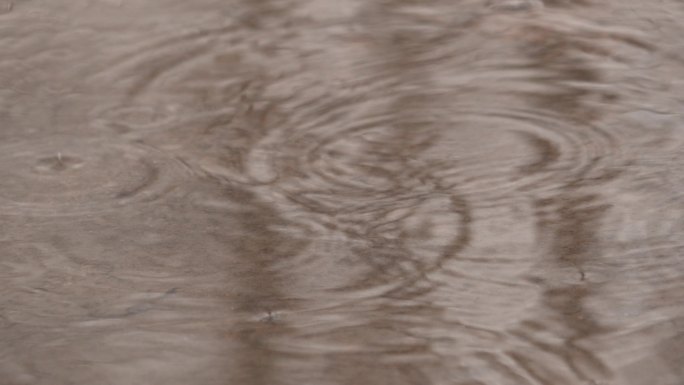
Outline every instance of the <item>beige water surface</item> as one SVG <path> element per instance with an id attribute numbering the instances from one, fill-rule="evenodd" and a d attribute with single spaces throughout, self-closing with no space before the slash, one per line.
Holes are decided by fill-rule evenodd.
<path id="1" fill-rule="evenodd" d="M 683 385 L 684 379 L 684 5 L 681 1 L 601 0 L 0 0 L 0 385 Z"/>

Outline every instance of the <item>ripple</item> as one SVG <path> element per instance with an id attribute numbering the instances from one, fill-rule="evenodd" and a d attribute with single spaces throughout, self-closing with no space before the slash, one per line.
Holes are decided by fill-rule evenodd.
<path id="1" fill-rule="evenodd" d="M 1 301 L 3 308 L 9 308 L 14 301 L 23 303 L 22 311 L 7 312 L 8 320 L 26 324 L 40 324 L 48 326 L 57 319 L 71 319 L 83 314 L 83 309 L 75 298 L 70 291 L 78 287 L 75 283 L 89 287 L 91 293 L 94 288 L 106 286 L 113 280 L 106 277 L 108 271 L 99 267 L 78 264 L 68 253 L 63 253 L 43 242 L 18 242 L 14 240 L 10 242 L 0 242 L 4 250 L 3 259 L 0 263 L 4 285 L 0 291 L 2 295 Z"/>
<path id="2" fill-rule="evenodd" d="M 236 79 L 243 82 L 252 75 L 260 73 L 265 61 L 273 61 L 273 57 L 289 50 L 283 46 L 293 37 L 290 31 L 291 24 L 272 26 L 252 26 L 238 17 L 221 19 L 201 28 L 194 25 L 190 28 L 166 30 L 162 27 L 153 35 L 146 39 L 125 42 L 115 56 L 109 60 L 105 69 L 100 67 L 90 70 L 86 77 L 93 81 L 117 81 L 124 87 L 126 101 L 142 99 L 163 90 L 173 89 L 179 93 L 195 95 L 210 88 L 219 88 L 225 83 Z M 302 67 L 291 60 L 281 60 L 278 67 L 283 72 L 291 72 L 294 67 Z M 240 13 L 242 7 L 237 6 L 235 12 Z M 261 44 L 265 40 L 269 40 L 270 44 Z"/>
<path id="3" fill-rule="evenodd" d="M 458 193 L 473 203 L 506 200 L 518 195 L 557 190 L 561 187 L 610 179 L 624 161 L 620 141 L 600 127 L 588 125 L 579 126 L 559 117 L 534 110 L 475 109 L 451 111 L 453 116 L 415 124 L 417 135 L 403 135 L 395 122 L 385 118 L 370 119 L 357 125 L 319 135 L 309 132 L 291 135 L 281 147 L 281 152 L 263 150 L 251 158 L 251 166 L 260 171 L 254 175 L 270 175 L 272 181 L 278 175 L 286 175 L 288 170 L 296 169 L 307 178 L 283 180 L 281 185 L 298 192 L 297 201 L 317 210 L 336 212 L 364 207 L 364 199 L 380 199 L 391 196 L 400 196 L 402 191 Z M 349 197 L 331 200 L 320 199 L 332 189 Z M 411 155 L 405 151 L 413 144 L 417 147 L 422 146 L 430 150 Z M 302 191 L 303 185 L 319 187 L 307 192 Z"/>
<path id="4" fill-rule="evenodd" d="M 602 325 L 647 326 L 681 312 L 681 246 L 674 226 L 652 230 L 650 224 L 669 218 L 679 225 L 681 144 L 679 119 L 673 121 L 670 134 L 654 130 L 652 114 L 611 121 L 611 114 L 641 103 L 666 108 L 651 95 L 673 96 L 667 82 L 677 70 L 662 69 L 663 78 L 650 80 L 650 69 L 662 59 L 649 36 L 607 11 L 604 24 L 595 21 L 592 13 L 606 8 L 583 1 L 489 0 L 360 3 L 329 0 L 174 3 L 161 7 L 127 2 L 113 19 L 105 0 L 72 14 L 79 5 L 38 9 L 75 22 L 56 25 L 34 18 L 15 27 L 0 26 L 11 60 L 1 61 L 3 139 L 0 149 L 0 217 L 5 219 L 0 278 L 6 281 L 0 322 L 13 321 L 8 352 L 31 373 L 43 373 L 59 384 L 84 378 L 173 380 L 182 368 L 197 383 L 209 383 L 231 372 L 257 383 L 291 383 L 594 384 L 610 376 L 602 361 L 619 370 L 601 343 Z M 630 250 L 604 248 L 603 238 L 623 227 Z M 620 196 L 646 189 L 642 202 L 621 202 Z M 34 346 L 54 347 L 36 360 Z M 609 214 L 624 209 L 620 227 Z M 147 369 L 177 368 L 157 377 Z M 648 219 L 646 232 L 634 226 L 639 218 Z M 202 178 L 184 176 L 190 169 L 203 172 Z M 73 367 L 90 368 L 74 378 Z M 75 35 L 78 24 L 92 27 Z"/>
<path id="5" fill-rule="evenodd" d="M 305 122 L 310 111 L 297 110 L 305 126 L 275 132 L 256 144 L 248 156 L 248 172 L 254 180 L 264 184 L 258 189 L 281 209 L 282 216 L 299 225 L 302 238 L 315 240 L 307 250 L 283 263 L 282 269 L 296 274 L 299 282 L 347 295 L 353 292 L 360 296 L 377 295 L 373 287 L 388 295 L 395 295 L 400 291 L 409 297 L 412 290 L 420 290 L 418 283 L 428 272 L 438 268 L 443 261 L 451 257 L 468 243 L 468 205 L 453 191 L 437 191 L 436 185 L 422 174 L 415 161 L 402 161 L 404 156 L 418 158 L 432 136 L 433 129 L 414 130 L 411 124 L 403 125 L 390 115 L 362 118 L 356 124 L 346 127 L 327 122 L 329 115 L 344 114 L 350 105 L 337 100 L 315 106 L 317 122 Z M 331 277 L 321 283 L 314 272 L 324 272 Z"/>
<path id="6" fill-rule="evenodd" d="M 151 147 L 124 143 L 112 143 L 107 140 L 56 138 L 34 141 L 27 141 L 4 144 L 0 150 L 0 177 L 4 182 L 0 190 L 0 207 L 4 215 L 81 215 L 116 209 L 136 203 L 154 201 L 172 190 L 184 179 L 182 165 Z"/>
<path id="7" fill-rule="evenodd" d="M 135 138 L 135 136 L 144 133 L 148 135 L 155 132 L 166 129 L 181 116 L 182 108 L 180 102 L 174 102 L 168 101 L 164 103 L 160 102 L 155 104 L 151 103 L 129 104 L 108 106 L 97 110 L 91 113 L 91 125 L 97 129 L 107 132 L 113 132 Z"/>
<path id="8" fill-rule="evenodd" d="M 619 140 L 598 127 L 573 125 L 563 119 L 535 111 L 494 109 L 495 110 L 462 110 L 458 112 L 459 120 L 453 123 L 453 128 L 443 134 L 441 148 L 435 150 L 434 174 L 446 188 L 457 188 L 461 193 L 478 201 L 495 201 L 509 197 L 513 194 L 552 191 L 565 186 L 591 182 L 610 177 L 623 161 Z M 449 153 L 447 146 L 465 149 L 469 147 L 488 151 L 466 151 Z M 488 144 L 489 138 L 500 138 Z M 462 133 L 472 131 L 472 136 Z M 458 140 L 466 140 L 458 145 Z"/>

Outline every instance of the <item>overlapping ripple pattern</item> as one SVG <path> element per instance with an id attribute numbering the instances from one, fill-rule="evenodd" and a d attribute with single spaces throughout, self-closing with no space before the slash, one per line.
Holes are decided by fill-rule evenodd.
<path id="1" fill-rule="evenodd" d="M 684 119 L 684 5 L 674 0 L 647 3 L 634 0 L 196 0 L 16 0 L 0 4 L 0 384 L 63 385 L 71 384 L 552 385 L 682 385 L 684 363 Z"/>

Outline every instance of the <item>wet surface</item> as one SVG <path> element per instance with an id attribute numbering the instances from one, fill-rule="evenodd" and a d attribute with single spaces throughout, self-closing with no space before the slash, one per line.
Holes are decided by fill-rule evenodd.
<path id="1" fill-rule="evenodd" d="M 684 151 L 684 5 L 679 1 L 426 0 L 196 0 L 0 0 L 0 384 L 217 384 L 680 385 L 684 383 Z"/>

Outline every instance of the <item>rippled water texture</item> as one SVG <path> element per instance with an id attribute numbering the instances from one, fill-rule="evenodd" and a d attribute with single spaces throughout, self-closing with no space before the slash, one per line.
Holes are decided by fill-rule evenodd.
<path id="1" fill-rule="evenodd" d="M 0 385 L 238 385 L 684 385 L 684 5 L 678 0 L 0 0 Z"/>

